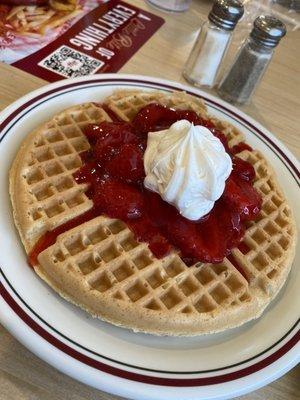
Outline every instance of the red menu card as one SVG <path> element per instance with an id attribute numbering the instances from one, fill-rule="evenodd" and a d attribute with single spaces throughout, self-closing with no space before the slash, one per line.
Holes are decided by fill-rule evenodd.
<path id="1" fill-rule="evenodd" d="M 101 1 L 79 0 L 76 7 L 69 12 L 52 9 L 48 6 L 40 7 L 14 7 L 0 6 L 0 60 L 9 63 L 18 68 L 51 82 L 67 78 L 75 77 L 104 72 L 117 72 L 153 34 L 159 29 L 164 22 L 162 18 L 122 1 L 113 0 L 105 2 Z"/>

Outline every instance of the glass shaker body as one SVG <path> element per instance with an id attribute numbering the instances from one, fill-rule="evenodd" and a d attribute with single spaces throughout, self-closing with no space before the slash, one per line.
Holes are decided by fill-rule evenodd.
<path id="1" fill-rule="evenodd" d="M 271 59 L 274 52 L 274 48 L 266 47 L 256 43 L 250 36 L 243 44 L 232 65 L 222 79 L 218 88 L 218 94 L 225 100 L 231 103 L 244 104 L 249 102 L 263 75 Z"/>
<path id="2" fill-rule="evenodd" d="M 186 80 L 196 86 L 200 86 L 213 87 L 220 65 L 222 59 L 225 54 L 231 39 L 232 31 L 218 27 L 209 20 L 204 23 L 199 34 L 189 57 L 184 67 L 183 74 Z"/>

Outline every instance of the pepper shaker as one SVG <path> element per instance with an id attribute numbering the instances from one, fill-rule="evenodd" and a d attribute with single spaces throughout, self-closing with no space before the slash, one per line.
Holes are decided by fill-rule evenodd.
<path id="1" fill-rule="evenodd" d="M 224 56 L 230 42 L 233 30 L 245 11 L 241 0 L 216 0 L 208 17 L 208 21 L 204 23 L 194 45 L 183 71 L 183 75 L 187 81 L 197 86 L 202 86 L 213 87 L 221 61 Z"/>
<path id="2" fill-rule="evenodd" d="M 243 104 L 249 102 L 269 63 L 276 47 L 281 39 L 286 33 L 286 28 L 283 22 L 272 16 L 265 16 L 261 15 L 255 19 L 253 28 L 248 39 L 244 43 L 238 53 L 234 62 L 222 79 L 218 88 L 218 93 L 222 98 L 231 103 Z"/>

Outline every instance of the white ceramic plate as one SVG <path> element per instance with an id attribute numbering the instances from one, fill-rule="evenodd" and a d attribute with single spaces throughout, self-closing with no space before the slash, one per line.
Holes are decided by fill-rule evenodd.
<path id="1" fill-rule="evenodd" d="M 100 101 L 118 87 L 169 90 L 182 89 L 205 98 L 210 113 L 229 121 L 243 131 L 249 144 L 263 152 L 277 172 L 279 180 L 294 211 L 299 225 L 299 167 L 295 158 L 274 136 L 256 122 L 236 109 L 219 100 L 200 91 L 171 82 L 147 77 L 111 74 L 64 81 L 46 86 L 22 98 L 2 112 L 0 119 L 0 183 L 1 203 L 0 226 L 0 258 L 1 272 L 0 291 L 1 321 L 13 335 L 34 353 L 63 372 L 87 384 L 111 393 L 138 400 L 175 399 L 227 399 L 256 389 L 279 377 L 295 365 L 300 359 L 299 299 L 300 271 L 295 268 L 300 263 L 300 251 L 299 246 L 291 274 L 285 287 L 260 319 L 228 332 L 196 338 L 161 338 L 143 334 L 137 334 L 93 319 L 84 312 L 63 300 L 45 285 L 27 265 L 25 254 L 13 223 L 8 190 L 8 171 L 22 140 L 32 129 L 55 113 L 72 105 L 87 101 Z"/>

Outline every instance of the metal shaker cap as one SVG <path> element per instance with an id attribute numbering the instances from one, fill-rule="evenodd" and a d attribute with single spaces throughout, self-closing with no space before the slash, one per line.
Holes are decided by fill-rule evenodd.
<path id="1" fill-rule="evenodd" d="M 209 20 L 219 27 L 228 30 L 233 30 L 240 19 L 244 13 L 244 8 L 243 3 L 239 0 L 216 0 L 213 5 L 212 9 L 208 16 Z"/>
<path id="2" fill-rule="evenodd" d="M 255 19 L 253 28 L 250 35 L 255 41 L 262 45 L 270 48 L 275 47 L 286 33 L 286 27 L 284 23 L 280 20 L 272 16 L 268 15 L 261 15 Z"/>

